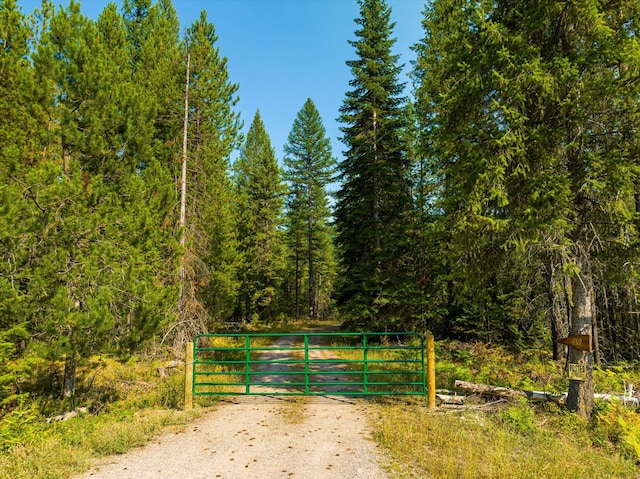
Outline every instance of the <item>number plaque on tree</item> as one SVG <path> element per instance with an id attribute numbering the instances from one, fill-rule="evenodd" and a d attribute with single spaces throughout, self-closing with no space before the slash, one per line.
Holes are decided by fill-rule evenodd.
<path id="1" fill-rule="evenodd" d="M 586 368 L 585 364 L 581 363 L 569 363 L 568 368 L 568 375 L 570 380 L 585 381 L 586 379 Z"/>

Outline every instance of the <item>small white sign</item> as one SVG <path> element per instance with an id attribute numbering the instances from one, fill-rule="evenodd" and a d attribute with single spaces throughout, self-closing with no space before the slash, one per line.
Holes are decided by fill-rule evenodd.
<path id="1" fill-rule="evenodd" d="M 586 366 L 583 364 L 577 363 L 569 363 L 568 371 L 569 379 L 571 380 L 586 381 Z"/>

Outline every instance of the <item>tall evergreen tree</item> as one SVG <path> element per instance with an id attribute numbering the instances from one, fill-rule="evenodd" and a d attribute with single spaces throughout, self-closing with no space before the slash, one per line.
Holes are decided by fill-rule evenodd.
<path id="1" fill-rule="evenodd" d="M 272 319 L 278 311 L 278 294 L 283 266 L 283 244 L 280 237 L 281 218 L 285 192 L 280 169 L 266 129 L 258 111 L 255 115 L 239 157 L 235 165 L 235 192 L 239 210 L 239 223 L 240 251 L 243 257 L 243 265 L 241 269 L 241 283 L 237 316 L 244 320 L 263 319 Z"/>
<path id="2" fill-rule="evenodd" d="M 33 113 L 34 73 L 29 60 L 30 47 L 29 42 L 30 32 L 27 22 L 16 1 L 8 0 L 0 3 L 0 93 L 0 206 L 0 294 L 0 408 L 13 399 L 13 384 L 22 371 L 18 360 L 24 347 L 19 346 L 28 338 L 26 321 L 30 307 L 26 299 L 27 287 L 30 275 L 28 247 L 33 246 L 28 225 L 33 221 L 23 204 L 30 191 L 25 189 L 24 176 L 35 161 L 39 148 L 36 134 L 38 123 Z"/>
<path id="3" fill-rule="evenodd" d="M 285 224 L 286 230 L 286 244 L 288 257 L 287 272 L 283 286 L 283 290 L 289 299 L 287 303 L 287 308 L 296 320 L 300 320 L 304 296 L 305 251 L 308 245 L 308 227 L 304 213 L 306 206 L 304 195 L 300 185 L 295 186 L 291 185 L 285 204 L 286 212 Z"/>
<path id="4" fill-rule="evenodd" d="M 185 42 L 190 55 L 189 116 L 189 144 L 186 249 L 187 293 L 189 297 L 185 320 L 194 321 L 198 319 L 202 325 L 194 330 L 210 327 L 210 319 L 219 321 L 231 316 L 236 300 L 238 284 L 237 271 L 239 260 L 237 253 L 236 216 L 233 210 L 232 192 L 229 176 L 229 155 L 240 143 L 240 123 L 239 114 L 232 111 L 238 100 L 237 94 L 238 86 L 228 80 L 227 59 L 220 55 L 214 25 L 208 22 L 206 12 L 202 12 L 199 18 L 187 30 Z"/>
<path id="5" fill-rule="evenodd" d="M 312 320 L 318 318 L 317 293 L 321 283 L 326 292 L 333 284 L 333 276 L 330 271 L 328 276 L 321 277 L 321 270 L 326 268 L 318 268 L 318 263 L 324 258 L 331 257 L 331 253 L 319 251 L 319 248 L 331 245 L 329 218 L 331 214 L 326 189 L 332 178 L 335 171 L 335 160 L 332 156 L 331 147 L 319 113 L 311 99 L 307 99 L 303 107 L 298 113 L 284 149 L 285 153 L 284 163 L 286 168 L 285 177 L 290 183 L 288 218 L 288 234 L 293 238 L 292 245 L 295 249 L 296 311 L 298 310 L 298 295 L 299 262 L 300 258 L 306 258 L 308 283 L 307 296 L 308 317 Z M 306 237 L 305 247 L 300 239 Z M 304 235 L 301 227 L 305 228 Z"/>
<path id="6" fill-rule="evenodd" d="M 45 148 L 42 160 L 23 180 L 31 192 L 25 205 L 32 213 L 30 234 L 38 240 L 29 251 L 29 264 L 33 273 L 28 284 L 28 296 L 33 305 L 28 317 L 32 340 L 27 353 L 54 361 L 65 358 L 63 395 L 74 395 L 77 364 L 96 351 L 129 354 L 150 337 L 171 317 L 174 293 L 165 280 L 175 259 L 176 247 L 172 231 L 163 227 L 167 203 L 171 204 L 172 182 L 154 168 L 153 157 L 147 157 L 145 170 L 127 153 L 128 140 L 136 134 L 127 116 L 137 91 L 126 71 L 129 63 L 122 47 L 124 35 L 123 21 L 112 6 L 107 9 L 96 24 L 80 14 L 79 4 L 72 2 L 67 9 L 57 11 L 45 27 L 33 61 L 44 88 L 49 87 L 51 95 L 46 107 L 56 121 L 58 138 Z"/>
<path id="7" fill-rule="evenodd" d="M 37 135 L 30 133 L 37 130 L 34 110 L 38 107 L 32 103 L 35 91 L 34 74 L 29 61 L 30 47 L 29 41 L 31 34 L 27 21 L 15 0 L 7 0 L 0 3 L 0 22 L 2 34 L 0 36 L 0 95 L 0 150 L 3 160 L 0 165 L 0 177 L 4 180 L 22 166 L 30 163 L 37 154 Z"/>
<path id="8" fill-rule="evenodd" d="M 138 98 L 138 102 L 144 105 L 151 117 L 144 116 L 148 126 L 141 130 L 142 137 L 134 145 L 140 150 L 139 159 L 142 168 L 146 167 L 145 159 L 151 155 L 160 161 L 163 167 L 173 166 L 174 173 L 177 178 L 183 110 L 184 75 L 185 55 L 179 37 L 179 20 L 170 0 L 159 0 L 154 4 L 149 0 L 125 0 L 123 4 L 123 15 L 125 23 L 131 75 L 136 85 L 142 87 L 144 95 Z"/>
<path id="9" fill-rule="evenodd" d="M 569 303 L 570 334 L 594 335 L 596 266 L 604 253 L 612 248 L 625 256 L 634 254 L 630 243 L 621 238 L 636 232 L 634 199 L 638 183 L 637 146 L 638 98 L 638 83 L 628 80 L 640 70 L 637 52 L 638 7 L 634 1 L 605 6 L 599 2 L 526 3 L 444 0 L 432 4 L 426 11 L 424 25 L 427 36 L 418 48 L 418 70 L 422 80 L 417 92 L 437 158 L 442 192 L 443 228 L 451 232 L 447 244 L 450 267 L 472 295 L 481 293 L 468 278 L 474 268 L 481 284 L 488 285 L 487 279 L 505 277 L 514 266 L 532 269 L 546 263 L 549 276 L 560 265 L 569 279 L 565 292 Z M 587 416 L 593 408 L 592 355 L 571 349 L 569 361 L 586 365 L 586 381 L 571 381 L 568 406 Z"/>
<path id="10" fill-rule="evenodd" d="M 401 132 L 404 125 L 403 108 L 406 100 L 401 96 L 403 85 L 397 80 L 402 66 L 397 65 L 398 57 L 390 52 L 395 40 L 391 37 L 394 24 L 390 21 L 391 11 L 384 0 L 360 0 L 360 17 L 355 20 L 359 27 L 355 33 L 357 40 L 350 42 L 356 50 L 357 59 L 346 62 L 352 71 L 351 91 L 347 92 L 341 110 L 340 121 L 345 125 L 341 129 L 344 134 L 342 140 L 346 146 L 345 158 L 339 166 L 341 187 L 337 194 L 336 221 L 338 229 L 337 240 L 342 258 L 342 281 L 340 285 L 339 299 L 351 324 L 361 327 L 369 327 L 399 320 L 405 282 L 405 275 L 407 215 L 411 202 L 408 180 L 409 167 L 401 139 Z"/>

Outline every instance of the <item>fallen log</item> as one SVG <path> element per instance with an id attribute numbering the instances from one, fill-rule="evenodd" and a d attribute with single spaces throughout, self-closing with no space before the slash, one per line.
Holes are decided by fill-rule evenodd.
<path id="1" fill-rule="evenodd" d="M 83 414 L 87 414 L 89 408 L 85 407 L 79 407 L 72 411 L 63 412 L 57 415 L 50 417 L 46 418 L 46 422 L 49 423 L 59 421 L 66 421 L 73 418 Z"/>
<path id="2" fill-rule="evenodd" d="M 482 396 L 492 396 L 514 398 L 523 397 L 527 397 L 525 393 L 521 390 L 504 387 L 493 386 L 484 384 L 467 382 L 468 381 L 456 380 L 455 383 L 455 388 L 458 389 L 475 394 L 478 394 Z"/>
<path id="3" fill-rule="evenodd" d="M 638 397 L 632 396 L 623 395 L 609 394 L 595 393 L 594 397 L 605 401 L 620 400 L 624 405 L 631 406 L 640 406 L 640 400 Z"/>
<path id="4" fill-rule="evenodd" d="M 505 387 L 500 387 L 483 384 L 467 382 L 468 381 L 455 380 L 455 386 L 456 388 L 467 392 L 484 396 L 502 397 L 515 399 L 522 397 L 530 400 L 543 401 L 550 401 L 562 404 L 566 401 L 566 394 L 556 395 L 538 391 L 533 391 L 523 390 Z"/>
<path id="5" fill-rule="evenodd" d="M 442 402 L 444 404 L 449 404 L 460 405 L 464 404 L 465 400 L 465 396 L 452 395 L 448 394 L 436 393 L 436 398 Z"/>
<path id="6" fill-rule="evenodd" d="M 483 396 L 489 396 L 511 398 L 517 398 L 521 397 L 536 401 L 549 401 L 564 404 L 567 397 L 567 393 L 559 394 L 553 394 L 537 391 L 522 390 L 518 389 L 504 387 L 500 387 L 477 383 L 473 383 L 459 380 L 455 380 L 455 388 L 470 393 L 477 394 Z M 594 397 L 605 401 L 620 400 L 624 405 L 640 406 L 640 399 L 634 396 L 596 393 Z"/>

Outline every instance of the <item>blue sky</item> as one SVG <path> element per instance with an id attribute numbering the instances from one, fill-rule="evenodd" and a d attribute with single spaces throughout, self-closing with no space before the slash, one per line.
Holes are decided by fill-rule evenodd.
<path id="1" fill-rule="evenodd" d="M 344 147 L 340 142 L 340 124 L 336 121 L 351 75 L 345 61 L 355 59 L 355 52 L 347 40 L 354 40 L 357 26 L 353 20 L 359 16 L 359 8 L 356 0 L 173 0 L 183 31 L 197 18 L 202 10 L 207 10 L 209 21 L 215 25 L 221 55 L 227 56 L 230 80 L 239 84 L 239 110 L 247 130 L 258 108 L 279 159 L 297 113 L 308 97 L 317 105 L 332 145 L 334 156 L 341 160 Z M 394 53 L 400 54 L 407 74 L 413 57 L 410 47 L 422 37 L 421 22 L 424 0 L 386 0 L 392 9 L 392 20 L 397 23 L 393 34 L 397 38 Z M 81 10 L 86 16 L 96 19 L 109 0 L 80 0 Z M 30 13 L 41 4 L 40 0 L 17 0 L 24 13 Z M 54 1 L 55 5 L 67 6 L 69 1 Z M 122 0 L 115 0 L 119 7 Z M 411 87 L 407 84 L 407 95 Z"/>

